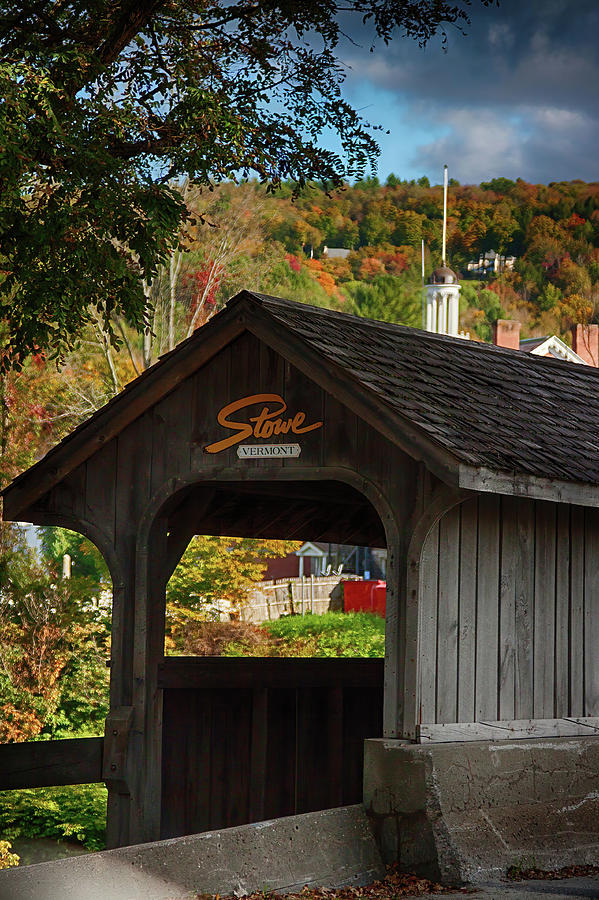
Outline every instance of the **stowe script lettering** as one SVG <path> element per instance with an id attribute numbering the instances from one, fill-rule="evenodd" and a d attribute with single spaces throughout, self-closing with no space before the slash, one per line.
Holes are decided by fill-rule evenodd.
<path id="1" fill-rule="evenodd" d="M 205 447 L 205 453 L 219 453 L 251 437 L 263 440 L 269 440 L 274 436 L 291 434 L 300 435 L 323 427 L 323 421 L 305 425 L 306 413 L 301 411 L 292 416 L 282 417 L 287 410 L 287 404 L 279 394 L 254 394 L 237 400 L 221 408 L 216 418 L 220 425 L 235 432 L 222 440 L 211 444 Z M 245 408 L 259 405 L 263 406 L 258 415 L 246 417 L 247 421 L 236 421 L 229 418 Z"/>

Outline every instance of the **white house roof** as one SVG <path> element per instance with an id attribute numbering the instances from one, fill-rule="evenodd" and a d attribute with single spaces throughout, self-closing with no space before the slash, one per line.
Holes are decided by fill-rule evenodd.
<path id="1" fill-rule="evenodd" d="M 520 341 L 520 349 L 531 354 L 542 356 L 550 356 L 578 364 L 587 365 L 587 363 L 564 342 L 558 337 L 553 335 L 548 337 L 536 338 L 527 339 Z"/>

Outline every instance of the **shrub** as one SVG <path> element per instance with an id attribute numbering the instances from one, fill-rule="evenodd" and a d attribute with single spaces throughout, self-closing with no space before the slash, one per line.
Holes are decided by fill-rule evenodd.
<path id="1" fill-rule="evenodd" d="M 0 840 L 0 870 L 8 868 L 18 866 L 21 858 L 18 855 L 11 852 L 12 846 L 9 842 Z"/>
<path id="2" fill-rule="evenodd" d="M 0 836 L 10 840 L 18 837 L 33 838 L 76 839 L 88 850 L 102 850 L 105 846 L 107 792 L 103 785 L 95 784 L 52 788 L 45 788 L 0 792 Z"/>

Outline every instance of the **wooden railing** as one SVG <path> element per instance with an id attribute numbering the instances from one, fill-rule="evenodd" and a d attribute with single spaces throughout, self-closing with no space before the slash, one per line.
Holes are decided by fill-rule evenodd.
<path id="1" fill-rule="evenodd" d="M 163 690 L 162 837 L 170 837 L 359 802 L 362 798 L 363 739 L 382 735 L 383 659 L 241 658 L 169 658 L 158 666 L 158 686 Z M 0 745 L 0 790 L 4 790 L 102 782 L 104 738 L 82 738 Z"/>
<path id="2" fill-rule="evenodd" d="M 171 658 L 159 666 L 159 687 L 163 688 L 162 838 L 360 802 L 362 798 L 363 739 L 382 736 L 383 659 L 239 658 Z"/>
<path id="3" fill-rule="evenodd" d="M 6 790 L 102 782 L 102 756 L 104 739 L 98 737 L 5 744 L 0 744 L 0 791 Z"/>

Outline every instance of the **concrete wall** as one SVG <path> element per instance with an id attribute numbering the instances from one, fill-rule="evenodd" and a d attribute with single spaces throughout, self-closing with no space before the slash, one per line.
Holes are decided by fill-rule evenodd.
<path id="1" fill-rule="evenodd" d="M 479 881 L 502 876 L 509 866 L 521 864 L 549 869 L 574 864 L 596 864 L 599 854 L 599 737 L 420 745 L 385 739 L 365 741 L 364 804 L 372 820 L 385 861 L 398 860 L 403 870 L 416 872 L 448 882 Z"/>
<path id="2" fill-rule="evenodd" d="M 359 805 L 302 815 L 148 844 L 144 844 L 47 863 L 0 871 L 0 900 L 155 900 L 181 900 L 200 894 L 241 895 L 260 890 L 282 893 L 301 890 L 305 885 L 332 887 L 367 884 L 384 876 L 384 868 L 363 807 Z"/>

